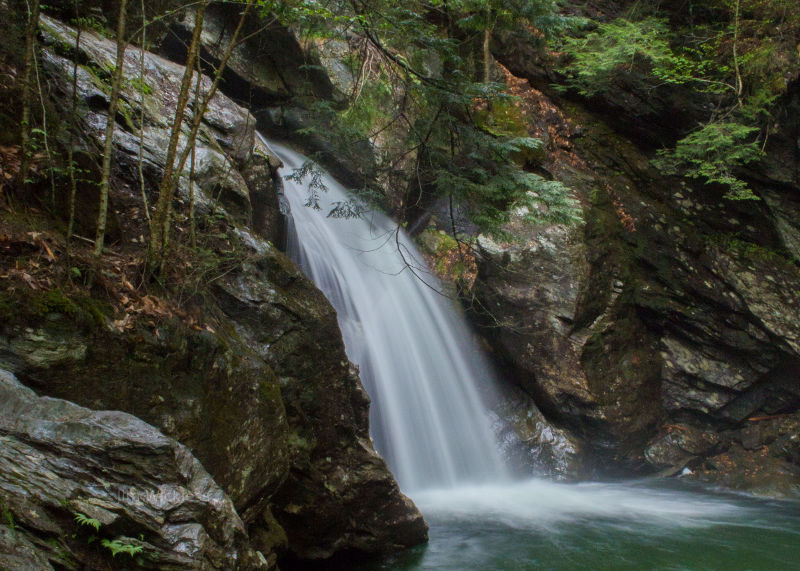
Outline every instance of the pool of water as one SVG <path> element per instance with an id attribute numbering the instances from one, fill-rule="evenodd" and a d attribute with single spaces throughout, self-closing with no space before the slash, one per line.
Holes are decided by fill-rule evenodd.
<path id="1" fill-rule="evenodd" d="M 567 484 L 535 480 L 507 485 L 470 487 L 410 494 L 430 524 L 430 543 L 385 560 L 359 567 L 364 570 L 384 569 L 399 570 L 424 569 L 461 570 L 750 570 L 759 571 L 800 569 L 800 502 L 763 500 L 675 483 L 636 482 Z"/>

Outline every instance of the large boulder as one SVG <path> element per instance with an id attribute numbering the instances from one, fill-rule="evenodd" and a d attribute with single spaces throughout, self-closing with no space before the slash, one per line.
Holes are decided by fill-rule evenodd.
<path id="1" fill-rule="evenodd" d="M 339 550 L 386 551 L 417 543 L 426 536 L 427 527 L 413 504 L 400 492 L 383 459 L 375 452 L 368 430 L 368 398 L 355 371 L 346 356 L 335 312 L 319 290 L 285 257 L 274 253 L 244 266 L 246 270 L 216 286 L 218 304 L 234 322 L 243 341 L 272 367 L 280 383 L 289 431 L 291 469 L 273 501 L 276 517 L 288 534 L 290 549 L 300 558 L 327 558 Z"/>
<path id="2" fill-rule="evenodd" d="M 5 519 L 0 534 L 0 563 L 7 569 L 106 568 L 112 564 L 112 546 L 129 549 L 118 557 L 128 558 L 139 567 L 154 569 L 267 569 L 267 561 L 249 546 L 246 530 L 231 501 L 187 448 L 131 414 L 115 411 L 93 411 L 64 400 L 38 396 L 6 371 L 0 370 L 0 493 Z"/>
<path id="3" fill-rule="evenodd" d="M 278 23 L 272 15 L 253 9 L 245 20 L 241 35 L 242 40 L 234 47 L 224 73 L 226 91 L 247 105 L 259 107 L 285 103 L 295 98 L 317 97 L 321 98 L 342 97 L 342 92 L 337 92 L 328 74 L 321 68 L 318 57 L 302 46 L 303 41 L 293 30 Z M 241 7 L 220 3 L 210 5 L 205 12 L 202 38 L 202 57 L 206 64 L 217 65 L 228 48 L 233 31 L 238 24 L 242 12 Z M 160 53 L 178 62 L 185 61 L 186 48 L 191 38 L 194 27 L 194 11 L 186 11 L 184 20 L 174 23 L 169 31 L 160 42 Z"/>

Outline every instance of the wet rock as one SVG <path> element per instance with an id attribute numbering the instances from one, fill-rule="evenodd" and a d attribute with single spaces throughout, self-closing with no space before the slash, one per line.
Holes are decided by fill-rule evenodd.
<path id="1" fill-rule="evenodd" d="M 280 207 L 275 180 L 278 163 L 254 136 L 254 118 L 225 95 L 217 94 L 203 123 L 197 151 L 195 188 L 190 189 L 185 175 L 176 202 L 176 221 L 181 222 L 190 191 L 196 197 L 198 220 L 211 213 L 219 244 L 213 254 L 232 261 L 227 269 L 186 267 L 210 282 L 208 299 L 191 315 L 157 297 L 132 300 L 124 315 L 112 314 L 110 307 L 89 327 L 80 327 L 72 317 L 55 310 L 36 315 L 33 339 L 26 331 L 32 328 L 13 319 L 0 318 L 0 361 L 40 392 L 93 408 L 122 410 L 136 415 L 187 446 L 232 500 L 253 540 L 271 564 L 288 548 L 297 558 L 326 558 L 338 551 L 383 552 L 425 541 L 427 527 L 413 504 L 400 492 L 383 460 L 375 453 L 367 430 L 368 400 L 346 356 L 333 309 L 318 290 L 266 238 L 277 239 L 274 206 Z M 147 235 L 139 188 L 138 153 L 142 139 L 145 181 L 150 200 L 163 171 L 170 126 L 183 67 L 145 52 L 145 83 L 150 89 L 136 89 L 126 84 L 123 95 L 123 117 L 117 117 L 111 201 L 115 208 L 128 214 L 118 221 L 123 237 Z M 100 143 L 105 122 L 105 74 L 114 59 L 114 43 L 88 32 L 82 36 L 78 86 L 82 128 L 91 144 Z M 63 24 L 43 17 L 46 69 L 59 93 L 70 98 L 74 31 Z M 138 77 L 141 53 L 131 46 L 124 63 L 128 77 Z M 70 339 L 55 357 L 31 360 L 25 354 L 44 355 L 62 339 Z M 205 76 L 201 84 L 207 89 L 211 81 Z"/>
<path id="2" fill-rule="evenodd" d="M 512 386 L 504 386 L 499 390 L 502 394 L 491 408 L 498 418 L 496 429 L 503 456 L 515 472 L 524 477 L 532 475 L 543 476 L 561 480 L 576 479 L 583 472 L 580 465 L 581 455 L 579 445 L 569 432 L 558 428 L 546 419 L 536 406 L 533 400 L 521 390 Z"/>
<path id="3" fill-rule="evenodd" d="M 399 490 L 384 461 L 375 451 L 368 433 L 368 398 L 355 371 L 346 357 L 334 310 L 315 287 L 288 259 L 277 253 L 248 265 L 245 272 L 220 284 L 217 289 L 220 306 L 237 324 L 243 339 L 270 364 L 279 378 L 290 434 L 291 467 L 286 481 L 275 494 L 273 514 L 287 533 L 291 553 L 302 559 L 324 559 L 341 550 L 369 552 L 384 552 L 421 543 L 427 536 L 427 527 L 417 509 Z"/>
<path id="4" fill-rule="evenodd" d="M 97 535 L 135 546 L 140 553 L 133 556 L 138 566 L 155 569 L 268 568 L 263 559 L 249 547 L 245 527 L 230 500 L 187 448 L 131 415 L 115 411 L 92 411 L 63 400 L 37 396 L 6 371 L 0 371 L 0 493 L 7 511 L 6 522 L 13 521 L 14 529 L 4 526 L 0 538 L 8 550 L 2 557 L 9 563 L 20 563 L 25 568 L 49 569 L 50 554 L 34 546 L 35 538 L 45 539 L 66 553 L 53 561 L 72 569 L 89 565 L 104 554 L 83 539 L 70 539 L 82 534 L 75 517 L 76 512 L 97 520 Z"/>
<path id="5" fill-rule="evenodd" d="M 527 114 L 529 133 L 549 142 L 542 168 L 575 190 L 584 207 L 585 226 L 569 230 L 554 226 L 526 226 L 513 219 L 508 228 L 517 242 L 495 245 L 481 238 L 481 261 L 474 291 L 484 312 L 485 336 L 515 381 L 531 395 L 547 418 L 565 429 L 579 444 L 584 470 L 611 473 L 674 472 L 688 463 L 696 467 L 711 458 L 722 458 L 703 477 L 742 487 L 755 485 L 757 479 L 746 477 L 747 462 L 764 463 L 759 472 L 764 478 L 796 473 L 795 457 L 758 456 L 765 444 L 752 428 L 743 430 L 752 419 L 794 413 L 800 408 L 798 335 L 800 331 L 800 274 L 794 257 L 796 197 L 786 189 L 788 170 L 779 167 L 772 181 L 768 172 L 760 172 L 757 190 L 765 200 L 745 205 L 720 199 L 719 190 L 664 178 L 652 170 L 640 138 L 632 140 L 610 127 L 604 115 L 552 98 L 514 77 Z M 576 124 L 581 126 L 581 138 L 572 137 Z M 792 430 L 786 424 L 775 430 Z"/>
<path id="6" fill-rule="evenodd" d="M 708 431 L 703 431 L 689 425 L 669 425 L 666 433 L 657 437 L 651 441 L 644 451 L 645 458 L 650 465 L 660 470 L 672 473 L 677 473 L 687 465 L 692 459 L 706 455 L 720 442 L 720 437 L 715 433 Z"/>
<path id="7" fill-rule="evenodd" d="M 52 571 L 53 567 L 48 560 L 47 556 L 28 538 L 28 534 L 16 528 L 5 525 L 0 525 L 0 565 L 4 569 L 24 569 L 34 571 Z"/>
<path id="8" fill-rule="evenodd" d="M 146 189 L 156 189 L 162 174 L 184 67 L 145 51 L 143 79 L 139 82 L 124 82 L 114 138 L 114 181 L 120 187 L 113 197 L 112 209 L 129 215 L 116 217 L 124 239 L 146 234 L 141 197 L 138 160 L 141 149 Z M 255 117 L 218 91 L 210 102 L 197 138 L 195 192 L 198 212 L 202 215 L 221 200 L 241 224 L 249 222 L 252 209 L 249 199 L 249 189 L 236 168 L 251 155 L 255 140 Z M 87 30 L 81 37 L 76 96 L 79 101 L 80 130 L 87 136 L 83 143 L 87 149 L 102 147 L 110 88 L 108 70 L 112 69 L 116 58 L 116 47 L 112 42 Z M 66 101 L 72 99 L 72 78 L 75 31 L 61 22 L 42 16 L 42 31 L 47 48 L 43 53 L 45 68 L 58 94 Z M 125 54 L 125 76 L 139 78 L 143 52 L 130 45 Z M 187 159 L 179 185 L 180 199 L 188 202 L 190 191 L 188 181 L 192 161 Z M 185 148 L 192 121 L 192 108 L 187 108 L 178 149 Z M 203 76 L 200 91 L 211 89 L 211 78 Z M 157 199 L 150 195 L 150 203 Z"/>
<path id="9" fill-rule="evenodd" d="M 226 91 L 232 96 L 253 106 L 265 106 L 288 101 L 293 97 L 314 96 L 328 99 L 334 94 L 334 88 L 329 77 L 320 67 L 320 63 L 316 56 L 302 47 L 301 41 L 292 30 L 277 24 L 273 24 L 264 29 L 264 20 L 256 9 L 246 21 L 242 33 L 243 40 L 233 50 L 224 74 Z M 238 22 L 241 11 L 238 6 L 210 5 L 206 12 L 202 37 L 203 60 L 217 65 L 229 44 L 230 37 Z M 185 61 L 186 46 L 191 38 L 195 15 L 188 10 L 183 22 L 175 23 L 161 43 L 160 50 L 162 54 L 178 62 Z"/>

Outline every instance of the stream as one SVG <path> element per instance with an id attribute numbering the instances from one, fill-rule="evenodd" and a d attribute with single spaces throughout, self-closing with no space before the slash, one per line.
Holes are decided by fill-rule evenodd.
<path id="1" fill-rule="evenodd" d="M 389 559 L 356 567 L 362 571 L 428 569 L 451 570 L 563 570 L 786 571 L 800 568 L 800 502 L 760 500 L 673 481 L 563 484 L 531 479 L 509 486 L 462 489 L 423 493 L 412 496 L 430 525 L 430 542 Z"/>

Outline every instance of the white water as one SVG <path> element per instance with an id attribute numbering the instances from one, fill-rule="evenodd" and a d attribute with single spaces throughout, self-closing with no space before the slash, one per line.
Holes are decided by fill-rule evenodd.
<path id="1" fill-rule="evenodd" d="M 447 491 L 430 490 L 415 494 L 414 501 L 423 513 L 434 515 L 439 520 L 473 522 L 477 521 L 513 529 L 556 531 L 560 526 L 577 522 L 614 522 L 615 526 L 633 531 L 644 525 L 653 525 L 660 528 L 708 526 L 720 521 L 741 517 L 748 510 L 726 499 L 682 491 L 658 489 L 637 484 L 597 483 L 566 484 L 537 479 L 532 479 L 504 485 L 467 486 Z"/>
<path id="2" fill-rule="evenodd" d="M 477 387 L 494 383 L 486 363 L 471 341 L 466 325 L 449 300 L 433 290 L 440 285 L 428 271 L 413 243 L 389 218 L 373 210 L 360 218 L 340 219 L 326 217 L 334 202 L 350 200 L 345 189 L 327 174 L 322 179 L 328 191 L 321 193 L 320 211 L 303 205 L 309 195 L 305 184 L 284 180 L 285 194 L 290 203 L 297 237 L 289 236 L 289 253 L 328 298 L 336 310 L 349 358 L 360 367 L 360 376 L 372 400 L 370 423 L 375 446 L 386 460 L 401 487 L 406 491 L 494 482 L 505 478 L 505 467 L 498 453 L 487 415 Z M 283 160 L 285 175 L 302 166 L 308 159 L 286 147 L 270 142 L 269 147 Z"/>
<path id="3" fill-rule="evenodd" d="M 288 180 L 285 184 L 300 241 L 292 243 L 295 257 L 336 308 L 349 357 L 361 367 L 361 377 L 372 399 L 371 424 L 376 446 L 387 460 L 401 486 L 410 494 L 431 525 L 431 543 L 378 564 L 381 570 L 458 569 L 462 571 L 494 569 L 677 569 L 781 569 L 796 567 L 796 548 L 800 527 L 796 506 L 758 503 L 693 489 L 648 482 L 563 484 L 534 479 L 512 482 L 506 477 L 476 386 L 493 382 L 486 365 L 471 343 L 465 325 L 452 306 L 414 275 L 408 265 L 431 285 L 437 287 L 408 238 L 387 218 L 374 212 L 360 220 L 340 220 L 325 217 L 333 202 L 348 200 L 343 188 L 326 176 L 327 193 L 323 194 L 320 212 L 303 206 L 308 190 Z M 280 145 L 269 144 L 290 171 L 302 165 L 306 158 Z"/>

